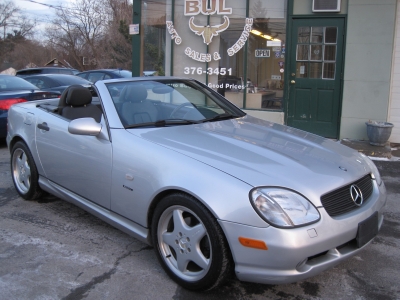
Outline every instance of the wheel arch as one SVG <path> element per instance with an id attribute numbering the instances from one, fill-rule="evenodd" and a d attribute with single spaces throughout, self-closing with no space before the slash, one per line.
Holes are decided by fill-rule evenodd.
<path id="1" fill-rule="evenodd" d="M 205 206 L 203 202 L 198 199 L 199 198 L 185 191 L 180 189 L 175 188 L 173 189 L 169 189 L 161 191 L 154 197 L 149 207 L 147 215 L 147 225 L 151 230 L 151 226 L 155 208 L 162 199 L 169 195 L 174 194 L 185 194 L 191 197 L 192 197 L 201 203 L 209 210 L 209 208 Z M 210 211 L 213 216 L 215 217 L 214 212 Z M 148 231 L 151 232 L 151 231 L 152 230 Z"/>
<path id="2" fill-rule="evenodd" d="M 21 141 L 27 145 L 29 149 L 29 146 L 26 142 L 21 136 L 17 135 L 13 137 L 10 141 L 8 146 L 10 154 L 14 146 L 17 142 Z"/>

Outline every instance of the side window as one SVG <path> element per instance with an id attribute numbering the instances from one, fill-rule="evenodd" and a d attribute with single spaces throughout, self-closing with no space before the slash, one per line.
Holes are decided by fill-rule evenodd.
<path id="1" fill-rule="evenodd" d="M 81 74 L 75 75 L 82 78 L 87 79 L 87 75 L 89 74 L 85 73 L 83 74 Z"/>
<path id="2" fill-rule="evenodd" d="M 36 78 L 31 78 L 27 79 L 24 80 L 26 80 L 39 88 L 42 88 L 37 84 L 39 84 L 38 81 L 40 81 Z"/>
<path id="3" fill-rule="evenodd" d="M 112 79 L 112 77 L 110 76 L 111 75 L 105 74 L 103 79 Z"/>
<path id="4" fill-rule="evenodd" d="M 60 69 L 59 72 L 60 74 L 64 74 L 73 75 L 73 74 L 72 70 L 68 69 Z"/>
<path id="5" fill-rule="evenodd" d="M 88 77 L 88 80 L 94 83 L 99 80 L 103 79 L 104 73 L 99 73 L 95 72 L 97 73 L 90 73 Z"/>
<path id="6" fill-rule="evenodd" d="M 45 77 L 44 78 L 40 78 L 39 80 L 41 83 L 43 87 L 44 88 L 48 88 L 55 87 L 56 85 L 56 84 L 52 82 L 52 81 Z"/>

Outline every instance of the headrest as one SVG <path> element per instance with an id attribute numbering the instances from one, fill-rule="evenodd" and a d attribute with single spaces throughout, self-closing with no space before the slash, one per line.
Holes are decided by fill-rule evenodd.
<path id="1" fill-rule="evenodd" d="M 75 87 L 69 90 L 69 91 L 66 97 L 66 104 L 72 106 L 83 106 L 91 103 L 92 99 L 92 95 L 89 89 L 88 89 L 81 86 L 79 87 Z"/>
<path id="2" fill-rule="evenodd" d="M 147 89 L 142 85 L 127 85 L 123 90 L 121 93 L 122 101 L 125 102 L 140 102 L 144 100 L 146 100 L 148 93 L 147 94 Z"/>
<path id="3" fill-rule="evenodd" d="M 80 85 L 72 85 L 68 87 L 67 87 L 63 92 L 60 97 L 58 108 L 59 107 L 61 108 L 66 106 L 66 99 L 68 95 L 69 91 L 75 88 L 82 88 L 82 86 Z"/>

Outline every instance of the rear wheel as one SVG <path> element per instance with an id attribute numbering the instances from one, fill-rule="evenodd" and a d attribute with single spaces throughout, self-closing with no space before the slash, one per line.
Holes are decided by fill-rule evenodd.
<path id="1" fill-rule="evenodd" d="M 196 200 L 185 194 L 174 194 L 168 196 L 161 201 L 156 208 L 152 223 L 152 240 L 159 260 L 166 272 L 179 284 L 185 288 L 192 290 L 209 290 L 216 287 L 224 282 L 231 274 L 231 260 L 228 245 L 222 230 L 216 220 L 206 208 Z"/>
<path id="2" fill-rule="evenodd" d="M 38 179 L 38 172 L 31 153 L 25 143 L 18 141 L 13 147 L 11 153 L 11 169 L 14 185 L 16 189 L 20 196 L 26 200 L 34 200 L 40 197 L 43 193 L 39 186 Z"/>

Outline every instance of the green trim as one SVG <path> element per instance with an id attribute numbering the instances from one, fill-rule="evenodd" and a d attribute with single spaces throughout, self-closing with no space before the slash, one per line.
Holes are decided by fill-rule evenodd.
<path id="1" fill-rule="evenodd" d="M 290 92 L 290 83 L 289 85 L 290 77 L 291 63 L 289 53 L 289 49 L 290 43 L 292 36 L 292 30 L 293 22 L 291 16 L 293 13 L 294 0 L 288 0 L 287 4 L 286 27 L 286 31 L 285 52 L 285 56 L 284 79 L 284 93 L 283 98 L 282 109 L 284 113 L 284 124 L 287 124 L 287 120 L 289 107 L 288 108 L 289 102 Z"/>
<path id="2" fill-rule="evenodd" d="M 294 0 L 287 0 L 287 18 L 292 15 L 293 15 L 294 4 Z"/>
<path id="3" fill-rule="evenodd" d="M 208 87 L 209 80 L 209 76 L 211 76 L 206 73 L 206 84 Z M 207 25 L 210 25 L 210 15 L 208 15 L 207 18 Z M 209 53 L 209 45 L 206 45 L 206 53 Z M 208 61 L 207 63 L 206 61 L 206 70 L 208 69 L 209 65 Z M 217 82 L 218 84 L 218 80 L 217 78 Z"/>
<path id="4" fill-rule="evenodd" d="M 173 68 L 174 64 L 173 65 L 174 59 L 174 44 L 175 44 L 173 39 L 171 39 L 171 46 L 170 63 L 170 76 L 173 76 L 174 70 Z M 175 0 L 172 0 L 172 5 L 171 16 L 172 20 L 170 21 L 174 22 L 175 20 Z"/>
<path id="5" fill-rule="evenodd" d="M 243 69 L 244 67 L 243 74 L 244 78 L 243 79 L 243 83 L 245 86 L 245 88 L 243 90 L 243 109 L 246 109 L 247 95 L 247 62 L 249 58 L 248 57 L 248 51 L 249 39 L 247 39 L 244 49 L 244 56 Z M 249 16 L 249 0 L 247 0 L 246 3 L 246 18 L 250 17 Z"/>
<path id="6" fill-rule="evenodd" d="M 141 45 L 142 30 L 141 17 L 141 0 L 133 0 L 133 18 L 132 20 L 133 24 L 139 24 L 139 34 L 137 35 L 133 35 L 132 38 L 132 76 L 137 77 L 141 76 L 140 72 L 141 68 Z"/>

